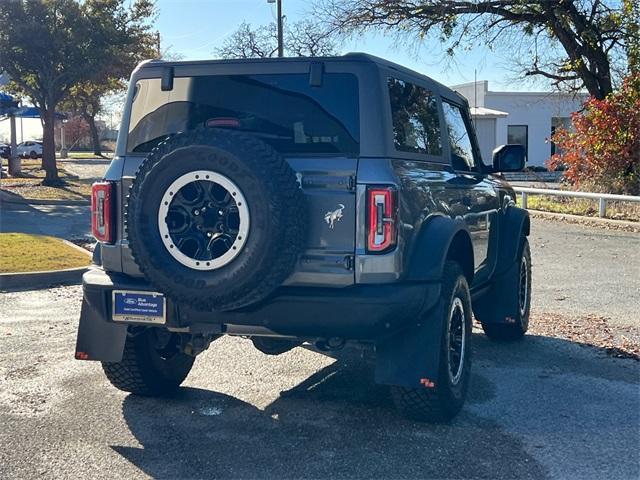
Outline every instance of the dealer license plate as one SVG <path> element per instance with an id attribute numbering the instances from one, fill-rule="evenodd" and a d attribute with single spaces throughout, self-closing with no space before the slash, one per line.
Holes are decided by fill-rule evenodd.
<path id="1" fill-rule="evenodd" d="M 112 318 L 114 321 L 135 322 L 158 324 L 164 324 L 166 321 L 166 302 L 165 298 L 162 294 L 154 292 L 136 291 L 123 291 L 113 290 L 113 309 Z"/>

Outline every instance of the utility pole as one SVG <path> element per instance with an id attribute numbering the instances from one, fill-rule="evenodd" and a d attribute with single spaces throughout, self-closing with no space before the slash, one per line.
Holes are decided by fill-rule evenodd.
<path id="1" fill-rule="evenodd" d="M 21 172 L 21 160 L 17 154 L 16 127 L 16 123 L 15 118 L 16 108 L 9 112 L 10 130 L 10 149 L 11 149 L 8 161 L 8 166 L 9 174 L 13 176 L 19 175 Z"/>
<path id="2" fill-rule="evenodd" d="M 282 4 L 282 0 L 267 0 L 267 3 L 271 4 L 276 3 L 277 5 L 277 27 L 278 57 L 284 57 L 283 32 L 283 23 Z"/>
<path id="3" fill-rule="evenodd" d="M 277 19 L 278 41 L 278 57 L 284 57 L 283 36 L 283 28 L 282 5 L 282 0 L 277 0 Z"/>
<path id="4" fill-rule="evenodd" d="M 21 174 L 21 160 L 17 155 L 16 115 L 18 112 L 18 101 L 7 95 L 1 94 L 0 99 L 0 115 L 8 116 L 10 128 L 10 152 L 8 160 L 8 166 L 9 174 L 13 176 Z"/>
<path id="5" fill-rule="evenodd" d="M 162 58 L 161 45 L 161 38 L 160 33 L 158 30 L 156 33 L 157 52 L 158 59 Z"/>

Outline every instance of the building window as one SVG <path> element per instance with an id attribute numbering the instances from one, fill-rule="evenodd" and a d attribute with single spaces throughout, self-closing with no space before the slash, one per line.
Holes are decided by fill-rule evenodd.
<path id="1" fill-rule="evenodd" d="M 397 79 L 389 78 L 388 83 L 393 125 L 394 144 L 397 151 L 401 151 L 434 155 L 442 155 L 441 136 L 436 98 L 425 88 Z"/>
<path id="2" fill-rule="evenodd" d="M 560 154 L 562 153 L 561 149 L 553 142 L 553 137 L 557 130 L 561 129 L 571 131 L 571 127 L 572 125 L 570 117 L 552 117 L 551 136 L 551 155 Z"/>
<path id="3" fill-rule="evenodd" d="M 524 146 L 525 150 L 525 157 L 528 161 L 528 125 L 509 125 L 507 133 L 507 144 L 516 144 Z"/>

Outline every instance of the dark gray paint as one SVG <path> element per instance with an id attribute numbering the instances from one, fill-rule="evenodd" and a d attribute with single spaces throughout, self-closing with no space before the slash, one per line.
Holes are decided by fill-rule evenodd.
<path id="1" fill-rule="evenodd" d="M 318 156 L 286 159 L 297 173 L 309 205 L 308 241 L 306 250 L 286 285 L 343 287 L 356 283 L 385 283 L 398 281 L 405 276 L 411 261 L 412 240 L 433 215 L 464 219 L 473 243 L 476 275 L 479 283 L 488 280 L 495 264 L 495 253 L 490 246 L 499 235 L 500 183 L 482 174 L 455 174 L 448 165 L 449 151 L 448 139 L 443 135 L 443 155 L 438 156 L 396 151 L 393 141 L 387 79 L 393 77 L 417 84 L 431 91 L 437 97 L 440 122 L 444 125 L 440 97 L 467 108 L 465 98 L 426 77 L 388 62 L 361 54 L 351 54 L 343 57 L 314 60 L 323 62 L 325 73 L 352 73 L 358 78 L 360 102 L 360 158 Z M 141 276 L 127 246 L 124 219 L 124 207 L 130 185 L 145 157 L 140 155 L 125 155 L 130 109 L 133 94 L 131 89 L 128 95 L 115 158 L 106 175 L 107 179 L 120 181 L 117 210 L 119 220 L 117 245 L 105 247 L 104 264 L 106 269 Z M 167 66 L 172 68 L 176 77 L 218 74 L 244 74 L 309 73 L 312 62 L 307 59 L 194 62 L 147 62 L 134 71 L 131 78 L 131 86 L 140 78 L 159 78 Z M 399 191 L 400 213 L 397 250 L 379 255 L 367 255 L 365 249 L 365 210 L 363 202 L 366 185 L 372 184 L 395 185 Z M 338 208 L 344 204 L 343 217 L 331 230 L 324 220 L 325 214 Z M 477 161 L 481 163 L 475 135 L 471 134 Z M 353 269 L 348 268 L 349 256 L 354 256 Z"/>

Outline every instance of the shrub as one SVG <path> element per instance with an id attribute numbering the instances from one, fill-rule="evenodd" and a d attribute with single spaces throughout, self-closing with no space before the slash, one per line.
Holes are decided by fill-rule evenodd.
<path id="1" fill-rule="evenodd" d="M 563 166 L 567 169 L 564 177 L 578 188 L 584 187 L 595 190 L 636 195 L 640 193 L 640 73 L 634 73 L 626 78 L 621 89 L 611 94 L 605 100 L 590 99 L 585 103 L 583 111 L 574 113 L 572 117 L 574 131 L 558 130 L 552 139 L 560 148 L 560 153 L 552 156 L 548 163 L 548 167 L 553 170 Z"/>

